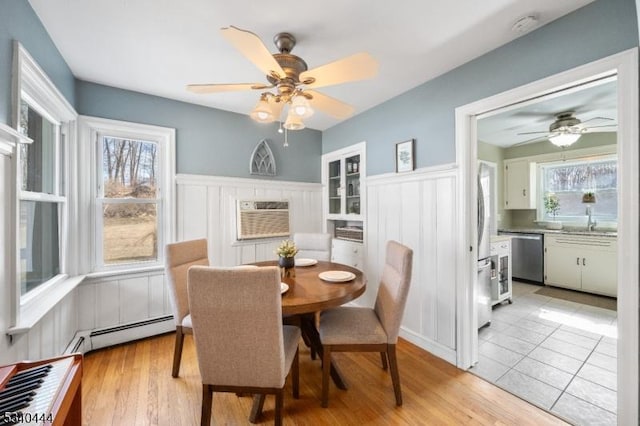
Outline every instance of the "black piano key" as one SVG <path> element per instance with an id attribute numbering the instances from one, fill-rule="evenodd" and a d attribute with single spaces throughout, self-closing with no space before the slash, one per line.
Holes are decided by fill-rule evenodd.
<path id="1" fill-rule="evenodd" d="M 36 377 L 45 377 L 48 373 L 52 366 L 48 365 L 30 370 L 26 370 L 16 374 L 8 381 L 6 386 L 8 387 L 17 382 L 21 382 L 28 379 Z"/>
<path id="2" fill-rule="evenodd" d="M 30 384 L 23 387 L 6 389 L 0 391 L 0 403 L 7 399 L 24 392 L 28 392 L 36 389 L 40 387 L 41 383 L 40 382 L 36 383 Z M 0 417 L 2 414 L 0 412 Z"/>
<path id="3" fill-rule="evenodd" d="M 0 406 L 0 413 L 11 412 L 15 412 L 28 407 L 33 397 L 34 391 L 31 394 L 22 398 L 14 400 L 12 403 L 7 403 L 6 405 Z"/>
<path id="4" fill-rule="evenodd" d="M 0 402 L 0 413 L 7 411 L 6 407 L 12 405 L 16 402 L 27 400 L 31 400 L 36 393 L 37 392 L 32 391 L 28 392 L 22 393 L 15 395 Z"/>
<path id="5" fill-rule="evenodd" d="M 4 389 L 21 389 L 27 386 L 31 386 L 33 384 L 39 384 L 45 381 L 44 380 L 44 379 L 40 377 L 32 377 L 28 379 L 30 380 L 25 380 L 20 382 L 16 382 L 11 385 L 12 386 L 8 386 Z"/>

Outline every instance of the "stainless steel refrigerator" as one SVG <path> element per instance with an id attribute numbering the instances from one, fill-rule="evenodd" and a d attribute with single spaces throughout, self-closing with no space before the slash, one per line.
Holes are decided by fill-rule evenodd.
<path id="1" fill-rule="evenodd" d="M 478 329 L 490 323 L 492 310 L 491 299 L 491 269 L 490 246 L 490 233 L 491 189 L 490 191 L 491 180 L 490 171 L 486 165 L 480 163 L 478 167 L 478 192 L 478 249 L 476 301 L 477 307 L 477 317 Z"/>

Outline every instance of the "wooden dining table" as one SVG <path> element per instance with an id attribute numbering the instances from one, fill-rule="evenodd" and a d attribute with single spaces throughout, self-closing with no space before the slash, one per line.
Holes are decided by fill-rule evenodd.
<path id="1" fill-rule="evenodd" d="M 286 322 L 294 323 L 300 326 L 304 342 L 322 359 L 322 346 L 315 322 L 315 313 L 324 310 L 340 306 L 357 298 L 366 291 L 366 278 L 360 270 L 343 264 L 324 261 L 317 261 L 317 263 L 309 266 L 297 266 L 292 268 L 290 276 L 281 277 L 281 281 L 290 287 L 282 294 L 282 312 Z M 344 282 L 330 282 L 322 279 L 318 276 L 325 271 L 347 271 L 353 273 L 355 277 L 351 280 Z M 331 366 L 331 376 L 337 387 L 341 389 L 347 389 L 347 385 L 336 365 L 332 361 Z M 250 420 L 254 422 L 262 410 L 263 398 L 256 397 Z M 252 264 L 256 266 L 278 266 L 278 261 L 265 261 Z"/>

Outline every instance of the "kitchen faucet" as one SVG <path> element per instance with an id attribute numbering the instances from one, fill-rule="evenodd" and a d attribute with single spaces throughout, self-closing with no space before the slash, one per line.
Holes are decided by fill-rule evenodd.
<path id="1" fill-rule="evenodd" d="M 592 217 L 592 215 L 591 206 L 587 206 L 586 209 L 586 214 L 588 217 L 587 227 L 587 231 L 594 231 L 595 227 L 596 227 L 597 223 Z"/>

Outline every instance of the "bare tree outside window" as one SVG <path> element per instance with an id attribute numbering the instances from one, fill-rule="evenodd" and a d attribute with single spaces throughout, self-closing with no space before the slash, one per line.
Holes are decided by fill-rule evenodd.
<path id="1" fill-rule="evenodd" d="M 102 155 L 102 197 L 99 203 L 102 210 L 103 228 L 103 261 L 105 265 L 150 261 L 155 261 L 158 257 L 158 248 L 157 237 L 159 201 L 157 184 L 156 180 L 158 163 L 158 144 L 154 142 L 104 136 L 100 139 Z"/>

